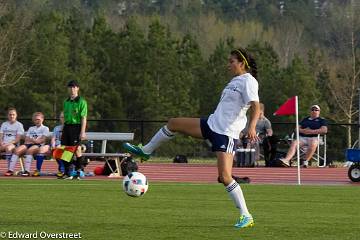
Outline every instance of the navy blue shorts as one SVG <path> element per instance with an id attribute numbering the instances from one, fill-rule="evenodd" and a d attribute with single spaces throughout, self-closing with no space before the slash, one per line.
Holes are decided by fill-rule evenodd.
<path id="1" fill-rule="evenodd" d="M 213 152 L 225 152 L 234 154 L 235 152 L 238 139 L 234 139 L 228 136 L 220 134 L 217 133 L 212 131 L 207 123 L 208 118 L 201 118 L 200 121 L 200 126 L 202 134 L 202 135 L 205 139 L 209 140 L 211 144 L 211 148 Z"/>

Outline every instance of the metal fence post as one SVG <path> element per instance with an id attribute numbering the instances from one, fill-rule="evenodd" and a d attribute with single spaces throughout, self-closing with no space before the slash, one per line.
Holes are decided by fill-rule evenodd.
<path id="1" fill-rule="evenodd" d="M 142 119 L 140 123 L 141 125 L 141 143 L 144 144 L 144 122 Z"/>

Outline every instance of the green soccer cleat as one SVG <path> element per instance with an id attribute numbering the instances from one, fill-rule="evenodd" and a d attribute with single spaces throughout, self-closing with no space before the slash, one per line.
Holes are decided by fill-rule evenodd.
<path id="1" fill-rule="evenodd" d="M 242 215 L 237 221 L 235 225 L 233 226 L 237 228 L 242 228 L 253 227 L 254 225 L 254 221 L 251 215 L 250 216 L 246 216 Z"/>
<path id="2" fill-rule="evenodd" d="M 140 144 L 137 146 L 133 145 L 129 143 L 124 143 L 123 146 L 129 153 L 139 156 L 142 159 L 140 160 L 146 161 L 150 158 L 150 154 L 148 154 L 144 153 L 142 149 L 142 145 Z"/>

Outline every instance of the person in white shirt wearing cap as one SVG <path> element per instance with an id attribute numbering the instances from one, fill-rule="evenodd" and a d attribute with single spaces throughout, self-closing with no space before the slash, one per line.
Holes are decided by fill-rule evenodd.
<path id="1" fill-rule="evenodd" d="M 223 91 L 219 102 L 214 113 L 207 118 L 171 118 L 166 125 L 161 128 L 145 146 L 138 146 L 127 143 L 123 145 L 125 149 L 131 153 L 139 156 L 144 160 L 149 159 L 151 153 L 163 143 L 173 138 L 176 133 L 180 133 L 197 138 L 206 139 L 210 141 L 212 146 L 212 151 L 216 153 L 217 158 L 219 179 L 224 186 L 237 207 L 240 211 L 240 216 L 234 226 L 238 228 L 250 227 L 254 225 L 254 221 L 252 216 L 248 211 L 243 193 L 240 186 L 233 178 L 231 173 L 232 169 L 234 153 L 241 130 L 245 128 L 247 121 L 246 111 L 252 107 L 249 129 L 247 134 L 250 141 L 258 141 L 255 129 L 260 110 L 259 109 L 258 83 L 256 79 L 257 67 L 255 61 L 245 49 L 241 48 L 231 51 L 229 58 L 228 68 L 232 75 L 232 79 L 227 84 Z"/>
<path id="2" fill-rule="evenodd" d="M 305 117 L 299 124 L 299 147 L 307 146 L 307 150 L 304 157 L 302 165 L 304 167 L 308 167 L 309 161 L 312 157 L 316 150 L 319 143 L 318 140 L 318 134 L 326 134 L 328 129 L 327 126 L 327 121 L 323 118 L 320 117 L 320 105 L 312 105 L 310 109 L 310 116 Z M 290 165 L 290 161 L 296 152 L 297 140 L 294 140 L 291 144 L 290 149 L 289 149 L 285 158 L 280 159 L 284 164 L 288 166 Z"/>

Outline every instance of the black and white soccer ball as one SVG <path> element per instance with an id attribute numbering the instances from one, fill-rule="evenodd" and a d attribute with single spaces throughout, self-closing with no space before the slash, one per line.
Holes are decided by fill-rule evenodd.
<path id="1" fill-rule="evenodd" d="M 142 196 L 147 192 L 148 188 L 148 183 L 147 179 L 142 173 L 138 172 L 132 172 L 130 173 L 124 177 L 123 182 L 123 189 L 126 194 L 132 197 L 138 197 Z"/>

